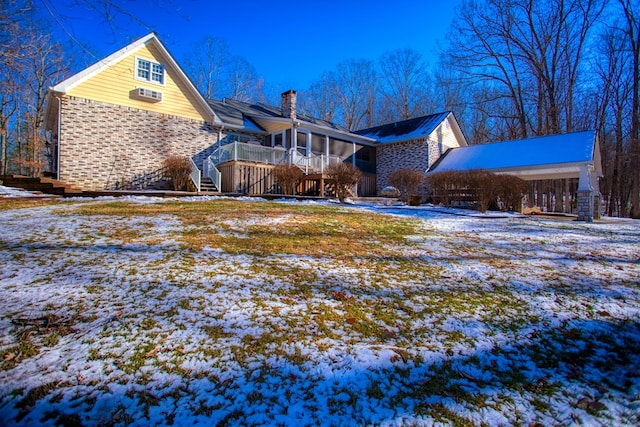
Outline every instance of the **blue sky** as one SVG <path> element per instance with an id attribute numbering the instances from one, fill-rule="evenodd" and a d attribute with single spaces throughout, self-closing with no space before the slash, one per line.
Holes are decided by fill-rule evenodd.
<path id="1" fill-rule="evenodd" d="M 370 1 L 328 0 L 322 1 L 286 0 L 278 2 L 246 0 L 207 1 L 177 0 L 154 2 L 149 0 L 115 1 L 125 8 L 131 16 L 112 10 L 113 15 L 110 21 L 85 4 L 71 0 L 36 0 L 36 5 L 53 23 L 53 27 L 63 42 L 72 43 L 76 48 L 80 45 L 92 54 L 79 59 L 77 67 L 88 65 L 120 48 L 151 31 L 155 31 L 179 63 L 183 63 L 197 42 L 208 36 L 223 38 L 227 41 L 233 54 L 242 56 L 252 64 L 268 85 L 302 90 L 325 71 L 333 70 L 338 63 L 351 58 L 377 60 L 385 52 L 401 48 L 411 48 L 423 54 L 429 65 L 434 65 L 438 58 L 434 53 L 439 43 L 443 43 L 459 0 L 449 1 L 418 0 Z"/>

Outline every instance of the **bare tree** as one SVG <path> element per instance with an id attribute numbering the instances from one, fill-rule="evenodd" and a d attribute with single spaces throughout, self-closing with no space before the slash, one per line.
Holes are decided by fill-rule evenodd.
<path id="1" fill-rule="evenodd" d="M 223 93 L 224 81 L 224 74 L 230 60 L 230 52 L 227 42 L 223 39 L 215 37 L 206 37 L 205 39 L 196 44 L 190 55 L 186 58 L 185 65 L 187 71 L 194 81 L 195 85 L 204 96 L 209 99 L 217 99 L 227 95 Z"/>
<path id="2" fill-rule="evenodd" d="M 530 134 L 547 134 L 573 130 L 574 103 L 583 63 L 582 59 L 588 35 L 601 15 L 606 3 L 601 0 L 487 0 L 483 1 L 469 0 L 464 2 L 455 21 L 450 35 L 451 47 L 448 53 L 449 63 L 465 74 L 468 79 L 491 82 L 495 91 L 495 101 L 509 100 L 511 114 L 504 120 L 513 120 L 518 130 L 516 137 L 526 137 Z"/>
<path id="3" fill-rule="evenodd" d="M 255 68 L 243 57 L 239 56 L 232 56 L 227 69 L 225 72 L 225 96 L 235 100 L 247 102 L 258 98 L 258 89 L 260 85 L 260 80 L 257 75 Z"/>
<path id="4" fill-rule="evenodd" d="M 38 175 L 45 164 L 46 149 L 42 129 L 46 92 L 49 86 L 65 68 L 62 50 L 59 45 L 53 42 L 44 23 L 34 19 L 33 9 L 29 1 L 16 0 L 1 3 L 0 8 L 0 21 L 2 25 L 0 32 L 0 112 L 1 172 L 6 173 L 9 168 L 9 160 L 12 155 L 15 161 L 14 167 L 20 171 L 26 166 L 28 173 Z"/>
<path id="5" fill-rule="evenodd" d="M 352 59 L 341 63 L 337 66 L 336 79 L 337 79 L 339 108 L 343 125 L 348 129 L 351 130 L 372 126 L 373 122 L 376 97 L 376 73 L 372 62 L 368 60 L 358 60 Z"/>
<path id="6" fill-rule="evenodd" d="M 6 174 L 8 169 L 9 147 L 9 124 L 18 110 L 19 84 L 22 64 L 20 60 L 22 55 L 22 46 L 21 41 L 25 35 L 25 31 L 21 23 L 30 7 L 22 1 L 0 1 L 0 174 Z"/>
<path id="7" fill-rule="evenodd" d="M 625 155 L 624 148 L 624 123 L 625 113 L 630 107 L 632 83 L 629 77 L 630 71 L 630 58 L 625 51 L 626 42 L 624 33 L 614 27 L 603 34 L 597 62 L 594 67 L 601 83 L 596 88 L 595 100 L 596 110 L 596 128 L 599 132 L 602 145 L 603 162 L 605 167 L 605 176 L 601 186 L 601 191 L 606 198 L 608 215 L 624 215 L 631 189 L 625 189 L 628 183 L 625 179 L 624 162 Z M 613 135 L 609 136 L 609 129 L 613 129 Z"/>
<path id="8" fill-rule="evenodd" d="M 381 71 L 381 82 L 383 86 L 384 95 L 388 109 L 393 109 L 396 119 L 408 119 L 415 115 L 417 111 L 420 111 L 419 102 L 421 95 L 425 90 L 425 85 L 428 78 L 428 74 L 426 70 L 426 65 L 423 60 L 421 54 L 411 49 L 406 48 L 393 51 L 384 54 L 379 62 Z"/>
<path id="9" fill-rule="evenodd" d="M 32 175 L 39 175 L 39 171 L 47 164 L 46 159 L 47 154 L 43 130 L 43 125 L 46 93 L 52 82 L 58 80 L 66 69 L 63 51 L 59 44 L 52 42 L 51 36 L 47 34 L 39 34 L 34 27 L 24 57 L 25 63 L 23 78 L 26 88 L 28 88 L 29 100 L 24 106 L 24 113 L 26 128 L 25 134 L 27 151 L 25 159 Z"/>
<path id="10" fill-rule="evenodd" d="M 300 97 L 302 110 L 305 114 L 325 120 L 330 122 L 334 120 L 336 112 L 339 103 L 338 86 L 334 72 L 325 72 L 319 79 L 312 83 L 308 90 L 302 92 Z"/>
<path id="11" fill-rule="evenodd" d="M 630 152 L 631 156 L 630 160 L 631 166 L 631 217 L 636 218 L 640 218 L 640 142 L 639 138 L 640 124 L 640 100 L 639 96 L 640 86 L 640 3 L 638 0 L 618 0 L 623 12 L 626 25 L 623 32 L 626 34 L 631 54 L 631 61 L 632 89 L 631 100 L 632 104 L 631 111 L 631 119 L 630 140 L 631 148 Z"/>

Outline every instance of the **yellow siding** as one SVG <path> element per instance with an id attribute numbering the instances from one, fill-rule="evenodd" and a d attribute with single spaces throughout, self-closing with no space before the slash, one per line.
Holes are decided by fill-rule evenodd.
<path id="1" fill-rule="evenodd" d="M 160 53 L 151 43 L 131 53 L 115 64 L 68 91 L 68 95 L 108 103 L 198 120 L 207 120 L 207 115 L 178 76 L 177 72 L 169 66 Z M 160 85 L 135 79 L 135 63 L 136 57 L 151 60 L 165 65 L 165 85 Z M 162 101 L 156 103 L 139 100 L 131 97 L 131 93 L 137 87 L 141 87 L 162 92 Z"/>

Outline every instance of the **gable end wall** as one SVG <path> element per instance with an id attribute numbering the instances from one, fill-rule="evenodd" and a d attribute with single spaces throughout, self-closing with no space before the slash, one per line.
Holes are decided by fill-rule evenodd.
<path id="1" fill-rule="evenodd" d="M 117 182 L 129 181 L 134 176 L 155 171 L 161 168 L 163 160 L 172 155 L 182 155 L 193 156 L 198 166 L 217 141 L 217 130 L 206 122 L 68 96 L 62 96 L 61 112 L 60 157 L 60 177 L 62 181 L 85 190 L 114 189 Z"/>
<path id="2" fill-rule="evenodd" d="M 442 154 L 442 145 L 437 142 L 426 139 L 421 139 L 409 141 L 377 146 L 376 155 L 377 163 L 376 167 L 377 177 L 377 192 L 390 185 L 389 181 L 389 177 L 395 170 L 407 168 L 419 170 L 425 174 L 428 169 Z"/>

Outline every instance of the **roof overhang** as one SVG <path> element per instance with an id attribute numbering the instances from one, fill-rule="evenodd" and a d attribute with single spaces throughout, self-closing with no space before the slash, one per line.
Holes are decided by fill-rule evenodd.
<path id="1" fill-rule="evenodd" d="M 587 165 L 593 167 L 592 163 L 587 164 L 583 163 L 567 163 L 563 164 L 554 164 L 513 168 L 493 169 L 486 169 L 490 172 L 498 174 L 507 174 L 516 176 L 527 181 L 538 180 L 547 180 L 564 179 L 579 178 L 582 169 Z"/>
<path id="2" fill-rule="evenodd" d="M 376 145 L 377 141 L 371 138 L 362 136 L 352 133 L 317 125 L 301 120 L 293 120 L 289 118 L 281 117 L 268 117 L 251 115 L 250 118 L 269 133 L 275 133 L 294 128 L 302 129 L 306 129 L 319 134 L 331 136 L 337 138 L 360 142 L 366 145 Z"/>
<path id="3" fill-rule="evenodd" d="M 527 166 L 504 168 L 493 168 L 482 169 L 492 173 L 513 175 L 528 181 L 539 180 L 545 180 L 566 179 L 579 178 L 581 173 L 586 167 L 594 170 L 597 177 L 603 177 L 602 172 L 594 162 L 577 162 L 573 163 L 565 163 Z M 445 169 L 443 170 L 432 170 L 428 173 L 448 172 L 453 170 Z"/>

